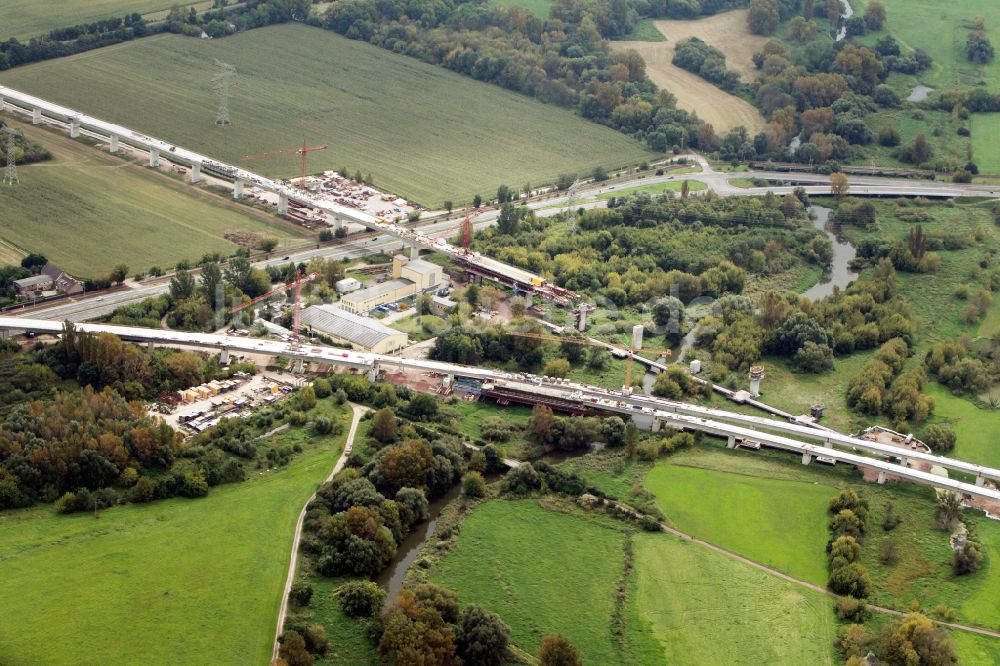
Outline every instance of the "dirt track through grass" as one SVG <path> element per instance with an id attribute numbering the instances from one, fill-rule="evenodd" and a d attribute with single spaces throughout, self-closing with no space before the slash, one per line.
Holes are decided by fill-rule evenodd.
<path id="1" fill-rule="evenodd" d="M 746 10 L 738 10 L 695 21 L 663 20 L 654 22 L 656 26 L 667 38 L 667 42 L 625 41 L 611 43 L 614 50 L 635 49 L 644 57 L 647 65 L 647 74 L 656 84 L 677 96 L 679 107 L 698 113 L 699 117 L 713 125 L 717 132 L 721 133 L 740 125 L 744 126 L 753 135 L 763 129 L 765 121 L 760 112 L 747 101 L 724 91 L 697 75 L 672 64 L 676 43 L 689 37 L 698 37 L 726 54 L 727 67 L 740 71 L 744 80 L 749 81 L 753 74 L 752 54 L 763 46 L 767 39 L 749 34 L 746 25 Z"/>

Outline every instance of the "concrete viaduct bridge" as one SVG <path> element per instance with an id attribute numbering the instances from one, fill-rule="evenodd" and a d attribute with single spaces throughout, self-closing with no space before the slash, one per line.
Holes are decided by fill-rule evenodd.
<path id="1" fill-rule="evenodd" d="M 134 342 L 171 347 L 193 347 L 217 351 L 226 362 L 231 352 L 256 353 L 289 358 L 300 372 L 306 363 L 338 367 L 376 379 L 383 368 L 390 367 L 479 380 L 486 391 L 497 389 L 531 398 L 548 397 L 581 413 L 597 412 L 622 415 L 632 419 L 640 426 L 656 431 L 666 427 L 682 430 L 694 430 L 726 438 L 730 447 L 735 446 L 737 439 L 750 439 L 763 445 L 800 454 L 805 465 L 820 457 L 875 471 L 881 484 L 891 476 L 911 482 L 956 492 L 962 495 L 1000 502 L 1000 491 L 986 485 L 986 480 L 1000 483 L 1000 470 L 960 460 L 900 448 L 797 424 L 607 389 L 563 380 L 435 361 L 408 359 L 312 344 L 294 345 L 289 343 L 251 338 L 112 325 L 81 323 L 75 325 L 78 331 L 97 333 L 106 332 Z M 32 331 L 57 334 L 64 328 L 61 322 L 0 316 L 0 332 Z M 908 461 L 919 461 L 974 477 L 976 482 L 970 483 L 907 467 Z M 900 460 L 901 465 L 886 460 Z"/>

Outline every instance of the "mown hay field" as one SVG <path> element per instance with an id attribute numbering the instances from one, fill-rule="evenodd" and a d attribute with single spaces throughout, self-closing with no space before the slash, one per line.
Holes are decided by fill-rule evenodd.
<path id="1" fill-rule="evenodd" d="M 53 155 L 53 160 L 19 167 L 20 185 L 0 188 L 0 260 L 12 264 L 19 253 L 41 252 L 64 270 L 82 277 L 95 277 L 105 273 L 118 263 L 126 263 L 133 272 L 146 270 L 152 266 L 171 267 L 181 260 L 197 261 L 205 252 L 232 253 L 238 246 L 225 238 L 227 234 L 256 234 L 278 238 L 282 246 L 294 243 L 303 237 L 289 225 L 221 197 L 191 187 L 175 179 L 69 139 L 63 135 L 19 123 L 11 123 L 32 140 L 43 144 Z"/>
<path id="2" fill-rule="evenodd" d="M 288 24 L 259 29 L 228 38 L 206 41 L 171 35 L 159 36 L 5 72 L 0 78 L 3 83 L 228 161 L 237 161 L 268 176 L 287 177 L 298 173 L 297 156 L 243 162 L 241 156 L 302 146 L 303 138 L 311 145 L 328 143 L 329 149 L 310 155 L 309 171 L 344 167 L 372 174 L 375 184 L 426 205 L 435 206 L 449 199 L 461 204 L 477 193 L 488 195 L 504 182 L 513 187 L 555 179 L 561 172 L 588 173 L 597 165 L 609 168 L 646 160 L 652 155 L 641 144 L 611 129 L 581 119 L 573 113 L 362 42 L 353 41 L 320 29 Z M 231 126 L 215 125 L 217 102 L 210 83 L 216 59 L 233 64 L 240 73 L 230 101 Z"/>
<path id="3" fill-rule="evenodd" d="M 763 129 L 765 121 L 759 111 L 749 102 L 725 91 L 697 75 L 672 64 L 676 43 L 690 37 L 698 37 L 726 54 L 727 67 L 740 71 L 744 81 L 750 81 L 755 74 L 751 58 L 754 51 L 760 50 L 767 39 L 750 34 L 747 27 L 746 10 L 736 10 L 697 20 L 655 20 L 655 27 L 668 39 L 664 42 L 640 41 L 625 41 L 611 42 L 614 50 L 636 49 L 646 61 L 648 76 L 661 88 L 668 90 L 678 98 L 678 107 L 695 112 L 720 133 L 743 124 L 752 135 Z"/>

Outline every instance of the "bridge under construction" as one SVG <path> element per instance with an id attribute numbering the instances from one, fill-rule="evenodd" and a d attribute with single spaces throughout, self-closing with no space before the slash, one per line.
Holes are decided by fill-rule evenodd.
<path id="1" fill-rule="evenodd" d="M 961 460 L 925 453 L 766 417 L 756 417 L 703 406 L 576 383 L 566 380 L 458 364 L 367 353 L 313 344 L 298 345 L 262 339 L 101 324 L 75 324 L 77 331 L 114 334 L 127 341 L 171 347 L 192 347 L 217 351 L 227 363 L 231 353 L 254 353 L 286 358 L 295 363 L 297 372 L 304 370 L 306 364 L 364 374 L 374 381 L 386 367 L 440 374 L 454 381 L 462 380 L 500 398 L 529 404 L 544 403 L 568 413 L 618 415 L 632 419 L 640 427 L 656 431 L 666 428 L 697 431 L 726 439 L 729 447 L 746 440 L 800 455 L 804 465 L 821 458 L 872 471 L 880 483 L 894 478 L 958 493 L 962 496 L 1000 503 L 1000 492 L 994 486 L 1000 479 L 1000 470 Z M 0 330 L 12 333 L 31 331 L 58 334 L 64 329 L 60 322 L 0 316 Z M 970 482 L 910 467 L 915 461 L 968 476 Z"/>

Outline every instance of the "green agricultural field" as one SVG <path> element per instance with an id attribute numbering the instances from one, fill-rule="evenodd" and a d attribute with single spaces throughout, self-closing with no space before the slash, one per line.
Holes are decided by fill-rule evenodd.
<path id="1" fill-rule="evenodd" d="M 207 497 L 195 500 L 177 499 L 105 509 L 96 520 L 92 514 L 55 515 L 50 506 L 0 513 L 0 544 L 4 575 L 0 577 L 0 603 L 6 619 L 0 626 L 0 662 L 7 664 L 216 663 L 264 664 L 270 658 L 273 633 L 285 579 L 295 521 L 304 501 L 331 469 L 342 447 L 344 437 L 316 439 L 294 430 L 279 438 L 279 443 L 304 443 L 307 447 L 286 468 L 253 476 L 246 482 L 213 488 Z M 346 427 L 350 410 L 324 402 L 337 411 Z"/>
<path id="2" fill-rule="evenodd" d="M 253 232 L 279 238 L 284 246 L 302 237 L 294 227 L 224 198 L 191 187 L 169 177 L 76 142 L 60 134 L 20 124 L 14 124 L 51 151 L 55 159 L 19 168 L 20 185 L 0 188 L 0 249 L 12 245 L 24 251 L 40 252 L 68 272 L 84 277 L 96 277 L 122 261 L 135 272 L 155 265 L 170 266 L 183 259 L 196 260 L 208 251 L 229 254 L 239 246 L 223 237 L 229 232 Z"/>
<path id="3" fill-rule="evenodd" d="M 629 604 L 637 607 L 637 615 L 648 620 L 653 635 L 665 651 L 665 658 L 658 663 L 679 664 L 839 664 L 833 644 L 837 629 L 830 598 L 787 582 L 703 547 L 668 535 L 641 534 L 637 536 L 634 543 L 636 575 L 633 596 Z"/>
<path id="4" fill-rule="evenodd" d="M 974 159 L 982 174 L 1000 174 L 1000 113 L 982 113 L 972 115 L 972 130 L 975 141 L 974 146 Z"/>
<path id="5" fill-rule="evenodd" d="M 518 6 L 527 9 L 537 17 L 544 20 L 548 18 L 550 9 L 552 4 L 552 0 L 489 0 L 489 4 L 499 6 Z"/>
<path id="6" fill-rule="evenodd" d="M 198 8 L 213 6 L 210 1 L 190 2 L 170 2 L 166 0 L 0 0 L 0 13 L 3 17 L 3 22 L 0 28 L 0 41 L 15 37 L 23 41 L 27 38 L 37 36 L 57 28 L 67 27 L 113 17 L 119 17 L 136 12 L 144 14 L 169 10 L 173 6 L 185 7 L 192 5 Z"/>
<path id="7" fill-rule="evenodd" d="M 667 41 L 666 36 L 656 27 L 654 19 L 642 19 L 637 21 L 631 33 L 621 38 L 622 41 L 638 41 L 661 42 Z"/>
<path id="8" fill-rule="evenodd" d="M 686 454 L 654 466 L 646 478 L 645 487 L 656 496 L 658 506 L 666 515 L 670 524 L 678 529 L 812 583 L 823 585 L 827 578 L 824 550 L 827 539 L 827 502 L 838 491 L 831 485 L 817 484 L 811 481 L 767 478 L 748 474 L 730 473 L 685 466 Z"/>
<path id="9" fill-rule="evenodd" d="M 884 31 L 893 35 L 909 49 L 921 48 L 931 55 L 934 62 L 931 69 L 919 76 L 920 82 L 937 89 L 983 85 L 995 87 L 1000 83 L 1000 63 L 996 60 L 985 66 L 978 66 L 968 61 L 965 52 L 966 39 L 973 19 L 978 16 L 984 17 L 987 34 L 996 45 L 1000 36 L 1000 4 L 992 0 L 962 0 L 958 2 L 941 2 L 937 0 L 881 0 L 887 10 L 888 20 Z M 866 2 L 853 2 L 857 11 L 863 11 Z"/>
<path id="10" fill-rule="evenodd" d="M 309 171 L 345 167 L 371 174 L 375 184 L 432 207 L 446 199 L 464 202 L 477 193 L 489 195 L 503 182 L 515 187 L 554 179 L 562 172 L 584 173 L 599 165 L 609 168 L 644 161 L 652 156 L 640 144 L 611 129 L 581 119 L 573 113 L 365 43 L 350 40 L 320 29 L 287 23 L 211 41 L 164 35 L 12 70 L 0 76 L 3 83 L 224 159 L 241 163 L 268 176 L 287 177 L 298 173 L 297 157 L 241 162 L 241 156 L 299 146 L 304 139 L 312 145 L 327 143 L 330 148 L 310 156 Z M 214 124 L 216 101 L 209 83 L 215 58 L 233 64 L 240 73 L 230 105 L 232 124 L 223 128 Z"/>
<path id="11" fill-rule="evenodd" d="M 624 551 L 622 532 L 603 522 L 597 523 L 540 508 L 535 500 L 504 501 L 495 500 L 478 507 L 463 523 L 456 545 L 429 573 L 430 580 L 455 591 L 463 604 L 478 603 L 499 614 L 512 629 L 511 642 L 531 653 L 536 653 L 544 636 L 550 633 L 561 633 L 580 649 L 585 663 L 608 665 L 622 663 L 623 655 L 612 640 L 610 623 L 614 612 L 615 583 L 623 574 Z M 630 641 L 636 627 L 626 624 L 625 629 Z M 641 641 L 645 635 L 636 635 L 634 640 Z"/>

